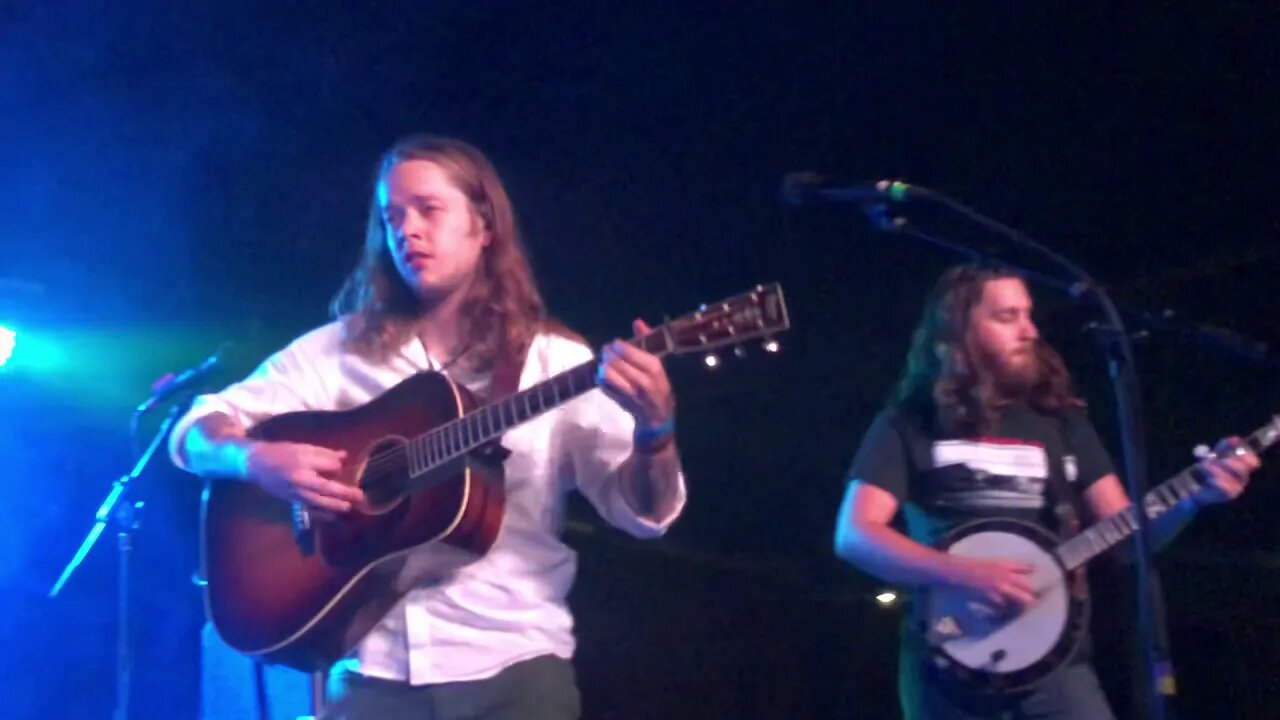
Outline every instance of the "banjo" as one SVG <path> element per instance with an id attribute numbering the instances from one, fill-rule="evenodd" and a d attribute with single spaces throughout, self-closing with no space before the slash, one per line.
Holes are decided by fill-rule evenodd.
<path id="1" fill-rule="evenodd" d="M 1034 604 L 1012 613 L 997 610 L 965 589 L 936 588 L 924 594 L 922 607 L 923 629 L 931 661 L 963 684 L 982 692 L 999 693 L 1026 689 L 1062 666 L 1075 652 L 1088 629 L 1089 603 L 1083 565 L 1132 535 L 1138 528 L 1135 508 L 1131 506 L 1064 541 L 1036 525 L 1010 519 L 989 519 L 966 523 L 947 533 L 936 546 L 951 555 L 983 559 L 1009 559 L 1027 563 L 1033 568 L 1029 577 L 1037 595 Z M 1155 520 L 1201 487 L 1192 465 L 1147 493 L 1142 500 L 1148 519 Z M 1246 438 L 1241 445 L 1259 454 L 1280 439 L 1280 414 Z"/>

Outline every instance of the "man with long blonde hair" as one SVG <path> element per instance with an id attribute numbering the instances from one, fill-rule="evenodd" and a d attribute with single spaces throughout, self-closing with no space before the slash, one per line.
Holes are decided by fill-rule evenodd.
<path id="1" fill-rule="evenodd" d="M 1040 336 L 1032 317 L 1032 301 L 1022 278 L 1008 270 L 968 264 L 947 270 L 935 285 L 913 338 L 904 373 L 887 408 L 875 418 L 855 456 L 835 529 L 835 551 L 842 559 L 881 579 L 914 589 L 955 588 L 1000 612 L 1021 609 L 1036 601 L 1028 564 L 1021 562 L 960 557 L 931 547 L 948 531 L 974 519 L 1010 518 L 1062 534 L 1054 509 L 1078 504 L 1091 519 L 1107 518 L 1128 508 L 1130 501 L 1072 386 L 1061 357 Z M 1103 720 L 1113 717 L 1088 658 L 1088 643 L 1063 667 L 1029 690 L 995 695 L 967 692 L 961 683 L 948 683 L 943 670 L 930 661 L 916 607 L 903 623 L 899 691 L 905 717 L 911 720 L 969 720 L 988 719 Z M 1152 546 L 1166 544 L 1201 506 L 1237 498 L 1259 461 L 1252 452 L 1203 461 L 1205 487 L 1152 524 Z M 901 513 L 906 533 L 891 524 Z M 1057 487 L 1070 497 L 1051 497 Z"/>
<path id="2" fill-rule="evenodd" d="M 457 140 L 419 135 L 397 142 L 378 163 L 362 259 L 332 304 L 336 320 L 303 335 L 266 360 L 251 376 L 215 394 L 200 397 L 175 427 L 170 445 L 175 463 L 201 476 L 239 478 L 323 517 L 349 512 L 365 499 L 360 489 L 333 480 L 344 460 L 343 452 L 320 446 L 246 439 L 247 429 L 276 414 L 300 410 L 338 410 L 363 405 L 416 372 L 439 371 L 484 399 L 504 361 L 519 368 L 519 387 L 527 387 L 593 358 L 591 348 L 548 319 L 518 236 L 512 206 L 493 166 L 477 149 Z M 561 720 L 579 715 L 579 698 L 570 661 L 574 650 L 573 623 L 565 600 L 576 570 L 575 554 L 559 538 L 567 491 L 579 489 L 609 523 L 641 539 L 662 535 L 684 508 L 685 490 L 674 438 L 675 397 L 662 365 L 654 355 L 618 340 L 603 348 L 599 387 L 505 434 L 506 509 L 498 537 L 486 556 L 439 581 L 412 589 L 343 662 L 327 718 L 508 718 Z M 649 329 L 637 319 L 637 335 Z"/>

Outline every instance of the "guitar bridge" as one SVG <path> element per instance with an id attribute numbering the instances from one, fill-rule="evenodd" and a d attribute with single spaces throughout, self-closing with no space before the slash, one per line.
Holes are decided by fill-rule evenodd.
<path id="1" fill-rule="evenodd" d="M 314 529 L 309 511 L 299 503 L 295 502 L 290 505 L 294 538 L 304 556 L 309 556 L 315 553 Z"/>

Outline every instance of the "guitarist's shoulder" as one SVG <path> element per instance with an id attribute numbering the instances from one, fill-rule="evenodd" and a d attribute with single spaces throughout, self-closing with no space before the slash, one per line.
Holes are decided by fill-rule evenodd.
<path id="1" fill-rule="evenodd" d="M 591 360 L 594 356 L 594 352 L 586 339 L 581 335 L 559 321 L 547 318 L 542 324 L 533 341 L 530 353 L 537 356 L 547 365 L 558 371 Z"/>
<path id="2" fill-rule="evenodd" d="M 589 348 L 589 343 L 584 337 L 560 321 L 553 318 L 547 318 L 542 323 L 540 329 L 539 336 L 548 338 L 557 341 L 567 341 L 570 343 Z"/>
<path id="3" fill-rule="evenodd" d="M 341 318 L 307 330 L 290 342 L 284 351 L 301 352 L 313 357 L 337 356 L 344 349 L 346 344 L 351 338 L 352 333 L 349 322 L 346 318 Z"/>
<path id="4" fill-rule="evenodd" d="M 262 363 L 264 368 L 269 366 L 286 371 L 305 371 L 328 372 L 343 362 L 348 353 L 349 330 L 342 320 L 336 320 L 305 331 L 277 350 Z"/>

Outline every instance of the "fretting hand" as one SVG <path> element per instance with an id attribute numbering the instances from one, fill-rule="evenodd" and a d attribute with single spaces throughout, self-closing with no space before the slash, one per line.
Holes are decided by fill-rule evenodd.
<path id="1" fill-rule="evenodd" d="M 1203 459 L 1198 466 L 1202 486 L 1192 497 L 1198 505 L 1209 505 L 1227 502 L 1241 496 L 1248 483 L 1250 474 L 1260 467 L 1260 460 L 1257 455 L 1240 444 L 1240 438 L 1230 437 L 1220 441 L 1214 451 L 1214 456 Z"/>
<path id="2" fill-rule="evenodd" d="M 637 442 L 649 444 L 661 442 L 672 434 L 675 411 L 675 397 L 668 377 L 660 359 L 655 355 L 622 340 L 615 340 L 603 348 L 597 383 L 616 402 L 635 418 Z M 639 318 L 632 323 L 634 331 L 639 337 L 649 333 L 651 328 Z"/>

